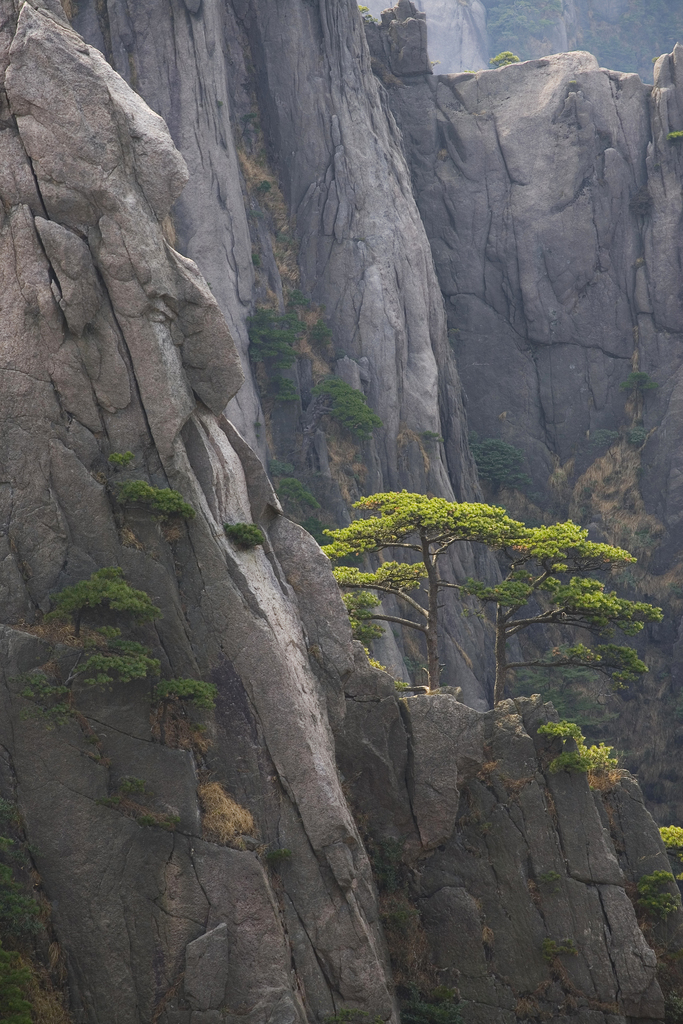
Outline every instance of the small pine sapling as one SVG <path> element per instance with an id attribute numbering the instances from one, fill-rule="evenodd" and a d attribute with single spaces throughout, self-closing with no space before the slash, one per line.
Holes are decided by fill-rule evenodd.
<path id="1" fill-rule="evenodd" d="M 247 550 L 263 544 L 265 540 L 264 534 L 259 527 L 253 524 L 240 522 L 232 525 L 228 524 L 224 524 L 224 531 L 227 537 L 238 547 Z"/>

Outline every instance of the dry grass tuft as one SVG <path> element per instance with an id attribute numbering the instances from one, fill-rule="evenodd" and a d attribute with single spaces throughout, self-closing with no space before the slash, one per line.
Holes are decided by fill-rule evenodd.
<path id="1" fill-rule="evenodd" d="M 415 985 L 424 990 L 430 990 L 436 984 L 436 971 L 430 960 L 430 949 L 425 930 L 418 910 L 405 892 L 400 891 L 393 893 L 386 893 L 380 896 L 380 913 L 390 955 L 396 984 Z"/>
<path id="2" fill-rule="evenodd" d="M 585 520 L 587 513 L 600 513 L 608 542 L 614 545 L 627 548 L 641 559 L 646 559 L 664 532 L 664 525 L 647 512 L 639 487 L 641 453 L 623 441 L 614 445 L 591 465 L 576 483 L 569 511 L 570 517 L 577 521 Z"/>
<path id="3" fill-rule="evenodd" d="M 258 837 L 256 825 L 250 812 L 235 801 L 218 782 L 206 782 L 197 787 L 203 814 L 203 837 L 209 841 L 237 849 L 244 849 L 243 843 L 237 837 L 243 834 Z"/>
<path id="4" fill-rule="evenodd" d="M 35 1024 L 73 1024 L 73 1020 L 65 1005 L 64 995 L 54 984 L 45 968 L 31 959 L 21 956 L 21 966 L 28 968 L 32 973 L 26 989 L 26 998 L 31 1003 L 32 1019 Z"/>
<path id="5" fill-rule="evenodd" d="M 163 701 L 159 703 L 152 711 L 150 716 L 151 730 L 153 738 L 166 746 L 176 749 L 192 750 L 197 758 L 201 759 L 211 746 L 211 741 L 200 724 L 193 722 L 188 716 L 187 711 L 180 701 L 172 702 Z"/>
<path id="6" fill-rule="evenodd" d="M 525 996 L 518 999 L 515 1009 L 515 1014 L 518 1019 L 525 1019 L 531 1017 L 538 1017 L 540 1012 L 538 1004 L 532 996 Z"/>
<path id="7" fill-rule="evenodd" d="M 61 5 L 68 20 L 71 22 L 78 12 L 78 8 L 75 0 L 61 0 Z"/>
<path id="8" fill-rule="evenodd" d="M 490 785 L 492 781 L 492 777 L 497 768 L 498 764 L 498 760 L 490 760 L 483 764 L 477 776 L 478 779 L 488 785 Z"/>
<path id="9" fill-rule="evenodd" d="M 44 622 L 29 624 L 21 621 L 14 627 L 18 630 L 32 634 L 54 645 L 58 644 L 76 648 L 82 648 L 86 639 L 91 642 L 97 647 L 103 647 L 107 641 L 95 630 L 82 626 L 78 638 L 74 634 L 74 628 L 72 622 Z M 49 662 L 41 667 L 46 671 L 58 668 L 54 662 Z"/>
<path id="10" fill-rule="evenodd" d="M 499 777 L 508 794 L 512 797 L 517 797 L 522 790 L 528 785 L 534 781 L 534 777 L 532 776 L 515 779 L 501 774 Z"/>
<path id="11" fill-rule="evenodd" d="M 338 485 L 342 495 L 347 504 L 351 504 L 360 498 L 360 489 L 367 473 L 367 467 L 361 462 L 357 446 L 350 434 L 338 425 L 334 420 L 330 420 L 325 431 L 327 443 L 330 471 L 333 478 Z"/>
<path id="12" fill-rule="evenodd" d="M 401 424 L 397 438 L 397 448 L 400 455 L 406 448 L 412 444 L 416 444 L 420 452 L 422 458 L 425 476 L 428 476 L 430 468 L 430 460 L 423 441 L 419 434 L 406 427 L 406 424 Z"/>
<path id="13" fill-rule="evenodd" d="M 144 546 L 137 538 L 132 530 L 127 526 L 123 526 L 120 531 L 121 541 L 124 546 L 132 547 L 138 550 L 144 550 Z"/>
<path id="14" fill-rule="evenodd" d="M 590 788 L 601 792 L 609 792 L 613 790 L 623 778 L 627 777 L 630 773 L 624 769 L 615 768 L 601 771 L 588 771 L 588 780 Z"/>

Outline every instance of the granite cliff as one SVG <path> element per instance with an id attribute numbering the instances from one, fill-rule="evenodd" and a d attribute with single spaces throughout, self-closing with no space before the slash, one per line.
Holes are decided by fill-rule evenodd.
<path id="1" fill-rule="evenodd" d="M 590 527 L 593 535 L 633 549 L 640 561 L 636 573 L 621 581 L 626 590 L 638 590 L 667 607 L 666 624 L 649 631 L 645 645 L 653 669 L 620 706 L 616 733 L 664 820 L 682 814 L 676 750 L 680 742 L 678 644 L 680 553 L 678 482 L 677 344 L 682 318 L 679 278 L 681 235 L 680 153 L 673 135 L 681 123 L 681 46 L 657 61 L 654 87 L 644 86 L 638 77 L 600 69 L 590 53 L 568 53 L 476 75 L 433 76 L 423 53 L 423 75 L 407 74 L 389 93 L 391 107 L 402 130 L 420 212 L 427 231 L 446 304 L 451 339 L 465 391 L 470 426 L 481 438 L 498 437 L 522 451 L 531 481 L 524 494 L 499 492 L 497 498 L 528 520 L 571 517 Z M 631 395 L 620 387 L 632 371 L 645 372 L 657 388 Z M 370 26 L 370 42 L 383 31 Z M 662 743 L 670 750 L 662 767 Z"/>
<path id="2" fill-rule="evenodd" d="M 538 727 L 558 714 L 538 698 L 509 700 L 488 712 L 485 625 L 452 612 L 444 658 L 472 708 L 445 692 L 399 698 L 391 676 L 372 667 L 351 632 L 328 562 L 309 533 L 285 515 L 262 461 L 288 455 L 299 442 L 313 355 L 301 354 L 293 370 L 294 414 L 261 402 L 247 352 L 248 312 L 270 292 L 283 305 L 295 283 L 325 314 L 337 346 L 333 368 L 364 390 L 384 425 L 363 452 L 367 489 L 404 486 L 465 498 L 481 494 L 467 443 L 460 382 L 447 332 L 433 224 L 425 214 L 406 110 L 402 138 L 388 104 L 420 97 L 431 124 L 435 78 L 391 66 L 388 92 L 376 77 L 354 3 L 200 3 L 79 5 L 71 26 L 57 0 L 1 1 L 0 20 L 2 511 L 0 782 L 4 866 L 41 908 L 42 929 L 16 940 L 46 988 L 63 995 L 62 1018 L 89 1024 L 200 1024 L 317 1021 L 349 1010 L 398 1021 L 398 1001 L 435 1021 L 457 1005 L 465 1023 L 549 1019 L 577 1024 L 623 1024 L 664 1018 L 655 948 L 678 949 L 683 923 L 676 886 L 664 886 L 674 907 L 663 924 L 636 915 L 637 881 L 669 865 L 657 828 L 629 774 L 613 772 L 591 791 L 585 774 L 550 770 L 560 742 L 541 738 Z M 119 566 L 130 584 L 148 593 L 163 615 L 134 633 L 160 660 L 162 675 L 211 681 L 217 688 L 216 710 L 166 713 L 146 680 L 70 690 L 66 719 L 51 729 L 26 697 L 26 673 L 68 680 L 84 649 L 78 637 L 43 620 L 54 594 L 107 566 Z M 267 166 L 249 180 L 260 131 L 299 236 L 299 270 L 283 285 L 289 243 L 265 194 L 276 188 Z M 143 506 L 120 501 L 119 483 L 134 480 L 180 493 L 195 515 L 156 517 Z M 316 467 L 299 470 L 343 522 L 345 499 L 319 430 Z M 258 524 L 265 543 L 247 551 L 226 537 L 224 524 Z M 208 793 L 241 829 L 218 829 Z M 675 116 L 675 57 L 662 64 L 672 83 L 666 109 Z M 117 469 L 108 456 L 131 451 L 135 462 Z M 545 65 L 511 70 L 550 77 Z M 466 552 L 457 572 L 475 565 L 475 553 Z M 494 71 L 484 83 L 510 81 Z M 426 449 L 429 433 L 445 438 Z"/>

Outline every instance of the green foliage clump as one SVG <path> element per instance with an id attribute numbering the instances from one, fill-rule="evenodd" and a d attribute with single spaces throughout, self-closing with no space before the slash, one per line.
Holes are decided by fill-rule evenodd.
<path id="1" fill-rule="evenodd" d="M 670 992 L 665 998 L 665 1013 L 664 1018 L 665 1024 L 683 1024 L 683 998 L 674 992 Z"/>
<path id="2" fill-rule="evenodd" d="M 300 290 L 294 289 L 289 293 L 287 305 L 291 307 L 301 307 L 306 308 L 310 306 L 310 300 L 308 300 Z"/>
<path id="3" fill-rule="evenodd" d="M 514 57 L 509 48 L 512 47 L 526 59 L 534 56 L 532 39 L 544 36 L 548 30 L 557 24 L 562 12 L 562 0 L 485 0 L 485 5 L 488 9 L 487 27 L 492 47 L 506 50 L 497 57 L 508 58 Z"/>
<path id="4" fill-rule="evenodd" d="M 324 532 L 325 528 L 321 520 L 314 516 L 310 516 L 301 520 L 300 524 L 315 540 L 321 546 L 327 542 Z"/>
<path id="5" fill-rule="evenodd" d="M 679 866 L 683 867 L 683 827 L 675 826 L 660 827 L 660 834 L 669 855 L 669 856 L 678 860 Z M 679 881 L 683 879 L 683 873 L 676 876 Z"/>
<path id="6" fill-rule="evenodd" d="M 384 1024 L 382 1018 L 377 1016 L 370 1021 L 370 1014 L 366 1011 L 355 1009 L 346 1008 L 338 1010 L 335 1014 L 323 1018 L 323 1024 Z"/>
<path id="7" fill-rule="evenodd" d="M 292 851 L 287 848 L 278 848 L 267 853 L 265 859 L 268 865 L 274 868 L 276 868 L 292 859 Z"/>
<path id="8" fill-rule="evenodd" d="M 551 939 L 547 938 L 542 941 L 542 954 L 544 959 L 549 963 L 553 963 L 558 956 L 565 955 L 577 956 L 578 952 L 572 940 L 568 939 L 563 940 L 559 943 Z"/>
<path id="9" fill-rule="evenodd" d="M 358 5 L 358 9 L 361 15 L 363 22 L 367 24 L 378 24 L 377 19 L 372 16 L 370 12 L 368 7 L 364 5 Z"/>
<path id="10" fill-rule="evenodd" d="M 44 719 L 49 728 L 63 725 L 75 714 L 71 702 L 71 687 L 48 677 L 43 671 L 37 670 L 17 676 L 18 682 L 22 685 L 21 696 L 31 703 L 32 708 L 22 713 L 24 718 L 35 717 Z"/>
<path id="11" fill-rule="evenodd" d="M 564 770 L 579 772 L 603 772 L 618 768 L 618 759 L 611 757 L 612 749 L 603 743 L 587 747 L 585 743 L 585 739 L 577 723 L 562 721 L 558 723 L 546 723 L 537 730 L 539 734 L 554 737 L 560 737 L 563 741 L 572 740 L 576 746 L 576 750 L 564 751 L 549 764 L 549 772 L 554 773 Z"/>
<path id="12" fill-rule="evenodd" d="M 461 1024 L 462 1020 L 461 1014 L 455 1001 L 456 995 L 455 991 L 444 986 L 437 987 L 426 997 L 413 986 L 410 997 L 401 1003 L 401 1018 L 402 1024 Z"/>
<path id="13" fill-rule="evenodd" d="M 91 577 L 63 590 L 52 596 L 53 610 L 45 617 L 45 621 L 72 619 L 76 635 L 79 635 L 79 626 L 84 613 L 93 613 L 97 615 L 108 612 L 124 614 L 140 624 L 161 617 L 161 610 L 154 605 L 148 595 L 144 591 L 132 589 L 126 581 L 121 567 L 115 566 L 98 569 Z"/>
<path id="14" fill-rule="evenodd" d="M 270 381 L 269 389 L 272 396 L 276 401 L 288 402 L 298 400 L 299 394 L 293 381 L 278 374 L 272 377 Z"/>
<path id="15" fill-rule="evenodd" d="M 267 362 L 272 369 L 281 370 L 290 367 L 296 360 L 294 345 L 304 330 L 295 312 L 282 314 L 277 311 L 263 307 L 257 307 L 254 313 L 248 320 L 248 330 L 250 342 L 250 356 L 256 362 Z"/>
<path id="16" fill-rule="evenodd" d="M 683 143 L 683 131 L 673 131 L 667 134 L 667 139 L 669 142 L 678 144 Z"/>
<path id="17" fill-rule="evenodd" d="M 285 461 L 282 461 L 278 459 L 272 459 L 269 464 L 269 470 L 272 477 L 293 476 L 295 470 L 293 465 Z"/>
<path id="18" fill-rule="evenodd" d="M 664 920 L 672 913 L 681 907 L 680 895 L 675 896 L 665 890 L 668 885 L 675 882 L 673 874 L 669 872 L 659 870 L 640 878 L 636 886 L 639 894 L 638 904 L 654 917 Z"/>
<path id="19" fill-rule="evenodd" d="M 657 389 L 659 385 L 649 377 L 648 373 L 632 371 L 629 375 L 620 385 L 620 390 L 630 392 L 643 392 L 649 390 Z"/>
<path id="20" fill-rule="evenodd" d="M 73 714 L 72 693 L 74 683 L 103 686 L 160 676 L 160 661 L 153 657 L 150 649 L 137 641 L 122 638 L 121 629 L 113 626 L 100 626 L 83 639 L 75 661 L 66 679 L 62 679 L 58 668 L 47 671 L 47 666 L 18 678 L 23 684 L 22 695 L 34 705 L 32 713 L 47 719 L 50 724 L 62 724 Z M 77 637 L 84 612 L 96 617 L 106 614 L 125 615 L 138 624 L 159 618 L 161 613 L 145 592 L 135 590 L 127 584 L 119 567 L 110 567 L 96 571 L 90 578 L 53 596 L 54 609 L 47 618 L 73 618 Z M 155 690 L 155 699 L 188 701 L 201 708 L 213 708 L 217 690 L 213 684 L 191 679 L 161 680 Z"/>
<path id="21" fill-rule="evenodd" d="M 178 679 L 163 680 L 155 686 L 154 697 L 158 700 L 176 700 L 194 704 L 198 708 L 209 710 L 215 708 L 215 700 L 218 692 L 217 687 L 213 684 L 189 678 L 176 678 Z"/>
<path id="22" fill-rule="evenodd" d="M 508 50 L 500 53 L 489 60 L 489 64 L 496 68 L 500 68 L 512 64 L 520 62 L 520 58 Z"/>
<path id="23" fill-rule="evenodd" d="M 347 593 L 342 596 L 349 616 L 353 637 L 362 643 L 367 650 L 372 640 L 377 639 L 383 636 L 383 630 L 381 626 L 372 623 L 373 610 L 381 604 L 380 600 L 368 591 L 361 590 L 354 593 Z"/>
<path id="24" fill-rule="evenodd" d="M 260 254 L 256 252 L 252 252 L 252 263 L 255 268 L 261 268 L 262 262 Z"/>
<path id="25" fill-rule="evenodd" d="M 75 663 L 65 681 L 50 676 L 43 668 L 17 677 L 23 685 L 21 695 L 33 705 L 25 717 L 43 717 L 50 727 L 62 724 L 75 713 L 72 701 L 72 687 L 75 682 L 97 686 L 110 686 L 115 683 L 123 683 L 158 675 L 160 668 L 160 661 L 152 657 L 151 650 L 139 642 L 121 639 L 120 630 L 114 627 L 102 627 L 85 640 Z"/>
<path id="26" fill-rule="evenodd" d="M 4 950 L 0 941 L 0 1019 L 6 1024 L 32 1024 L 31 1003 L 24 998 L 24 992 L 31 979 L 31 971 L 22 964 L 18 953 Z"/>
<path id="27" fill-rule="evenodd" d="M 5 864 L 0 864 L 0 929 L 4 935 L 19 939 L 24 939 L 41 931 L 42 925 L 39 919 L 39 908 L 35 900 L 25 894 L 21 885 L 14 881 L 13 873 L 11 867 Z M 14 845 L 14 840 L 4 839 L 5 853 Z"/>
<path id="28" fill-rule="evenodd" d="M 128 451 L 124 453 L 115 452 L 109 455 L 108 460 L 111 464 L 119 468 L 126 468 L 132 463 L 135 457 L 133 452 Z"/>
<path id="29" fill-rule="evenodd" d="M 178 515 L 187 519 L 195 518 L 196 512 L 192 505 L 186 502 L 180 493 L 168 488 L 161 489 L 153 486 L 142 480 L 135 480 L 118 484 L 117 497 L 121 504 L 141 504 L 146 506 L 160 518 L 165 519 L 171 516 Z"/>
<path id="30" fill-rule="evenodd" d="M 248 523 L 237 523 L 232 525 L 224 524 L 224 532 L 229 539 L 240 548 L 250 549 L 263 544 L 265 540 L 264 534 L 258 526 Z"/>
<path id="31" fill-rule="evenodd" d="M 626 436 L 629 444 L 635 447 L 641 447 L 647 439 L 647 431 L 641 426 L 635 426 L 627 431 Z"/>
<path id="32" fill-rule="evenodd" d="M 326 349 L 330 344 L 332 336 L 332 332 L 323 319 L 318 319 L 309 332 L 309 337 L 313 344 L 320 349 Z"/>
<path id="33" fill-rule="evenodd" d="M 496 491 L 502 486 L 520 488 L 530 483 L 530 478 L 519 470 L 525 454 L 519 449 L 499 439 L 489 438 L 479 441 L 477 435 L 473 433 L 470 438 L 470 449 L 474 458 L 480 478 L 491 484 Z"/>
<path id="34" fill-rule="evenodd" d="M 127 777 L 122 779 L 119 785 L 120 792 L 125 795 L 138 794 L 144 794 L 146 790 L 147 786 L 146 782 L 142 779 L 135 777 Z"/>
<path id="35" fill-rule="evenodd" d="M 279 481 L 276 489 L 279 496 L 299 505 L 306 505 L 312 508 L 319 508 L 320 505 L 316 498 L 309 492 L 299 480 L 294 477 L 282 477 Z"/>
<path id="36" fill-rule="evenodd" d="M 403 882 L 401 868 L 403 858 L 404 842 L 400 840 L 390 838 L 371 844 L 370 853 L 373 871 L 380 892 L 393 893 L 398 891 L 402 886 Z"/>
<path id="37" fill-rule="evenodd" d="M 363 393 L 355 389 L 339 378 L 332 377 L 322 381 L 313 388 L 313 394 L 317 396 L 325 396 L 329 401 L 329 413 L 343 427 L 360 437 L 366 439 L 370 437 L 374 429 L 382 425 L 381 419 L 368 407 L 366 399 Z"/>
<path id="38" fill-rule="evenodd" d="M 600 429 L 592 433 L 589 441 L 589 445 L 592 449 L 596 450 L 609 447 L 618 440 L 620 436 L 618 431 L 604 429 Z"/>

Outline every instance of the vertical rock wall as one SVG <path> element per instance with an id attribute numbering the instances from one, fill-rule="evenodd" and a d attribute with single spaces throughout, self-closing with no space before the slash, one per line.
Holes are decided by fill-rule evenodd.
<path id="1" fill-rule="evenodd" d="M 328 714 L 339 716 L 342 680 L 353 671 L 355 651 L 335 587 L 325 567 L 338 632 L 329 679 L 325 672 L 329 644 L 318 641 L 319 677 L 314 673 L 294 594 L 277 559 L 276 548 L 326 562 L 309 535 L 281 517 L 279 504 L 256 456 L 221 412 L 244 381 L 236 348 L 215 299 L 192 261 L 178 254 L 164 239 L 160 224 L 189 176 L 163 122 L 67 24 L 59 9 L 4 5 L 2 47 L 2 295 L 3 574 L 0 738 L 3 798 L 18 804 L 65 956 L 74 1018 L 86 1022 L 211 1022 L 231 1011 L 290 1023 L 356 1005 L 391 1020 L 393 1005 L 369 864 L 338 780 Z M 75 716 L 53 731 L 25 712 L 21 674 L 46 662 L 67 673 L 79 651 L 34 624 L 49 607 L 49 595 L 105 566 L 120 566 L 131 584 L 147 591 L 164 616 L 141 637 L 158 655 L 165 675 L 215 680 L 220 694 L 206 757 L 186 744 L 160 743 L 153 729 L 151 683 L 122 683 L 112 692 L 75 687 Z M 203 840 L 197 792 L 199 770 L 215 779 L 254 814 L 257 845 L 291 850 L 292 868 L 280 885 L 265 870 L 263 856 Z M 121 507 L 108 454 L 129 450 L 136 456 L 127 476 L 178 489 L 197 511 L 194 519 L 164 526 L 148 512 Z M 242 551 L 226 540 L 223 523 L 254 521 L 273 537 L 253 552 Z M 126 814 L 115 797 L 123 778 L 144 782 L 146 813 Z"/>
<path id="2" fill-rule="evenodd" d="M 255 89 L 261 127 L 296 229 L 302 288 L 326 312 L 336 350 L 362 369 L 365 397 L 384 423 L 365 448 L 365 492 L 405 488 L 471 500 L 479 491 L 468 449 L 460 382 L 447 338 L 443 304 L 426 235 L 415 203 L 399 135 L 374 75 L 355 2 L 231 3 L 205 0 L 195 9 L 179 0 L 128 7 L 114 0 L 104 8 L 86 0 L 79 5 L 73 25 L 106 53 L 115 67 L 165 119 L 192 172 L 188 188 L 174 210 L 180 249 L 198 262 L 231 326 L 241 352 L 246 382 L 227 410 L 248 439 L 266 455 L 253 429 L 259 402 L 247 355 L 245 321 L 257 296 L 249 293 L 250 273 L 236 270 L 251 259 L 246 226 L 253 200 L 239 194 L 235 155 Z M 486 707 L 492 655 L 479 619 L 463 619 L 457 601 L 445 612 L 444 677 L 463 686 L 467 699 L 480 708 Z M 477 570 L 473 553 L 464 551 L 452 571 L 463 579 Z M 385 654 L 401 673 L 400 656 L 390 631 Z M 281 415 L 285 430 L 294 437 L 297 427 L 286 410 Z M 321 473 L 326 471 L 325 438 L 319 436 Z M 329 502 L 339 515 L 342 503 L 338 493 Z M 496 572 L 492 562 L 484 556 L 483 571 Z M 422 435 L 445 439 L 430 444 Z"/>
<path id="3" fill-rule="evenodd" d="M 588 53 L 569 53 L 472 76 L 404 77 L 402 86 L 389 90 L 390 102 L 403 134 L 420 210 L 432 247 L 465 390 L 470 425 L 482 437 L 497 437 L 522 450 L 532 482 L 524 496 L 504 493 L 507 506 L 526 518 L 571 517 L 589 527 L 594 535 L 633 550 L 640 562 L 635 575 L 619 582 L 667 609 L 665 624 L 647 631 L 639 643 L 653 669 L 627 702 L 615 706 L 621 715 L 616 734 L 652 789 L 646 789 L 664 819 L 681 815 L 678 768 L 669 783 L 660 781 L 662 740 L 674 751 L 681 725 L 673 712 L 680 688 L 678 661 L 671 662 L 680 610 L 676 597 L 682 570 L 678 501 L 678 351 L 683 321 L 679 285 L 681 258 L 681 158 L 679 146 L 668 137 L 680 124 L 681 47 L 657 60 L 654 88 L 644 86 L 637 76 L 602 70 Z M 620 386 L 634 369 L 646 373 L 658 387 L 631 397 Z"/>

